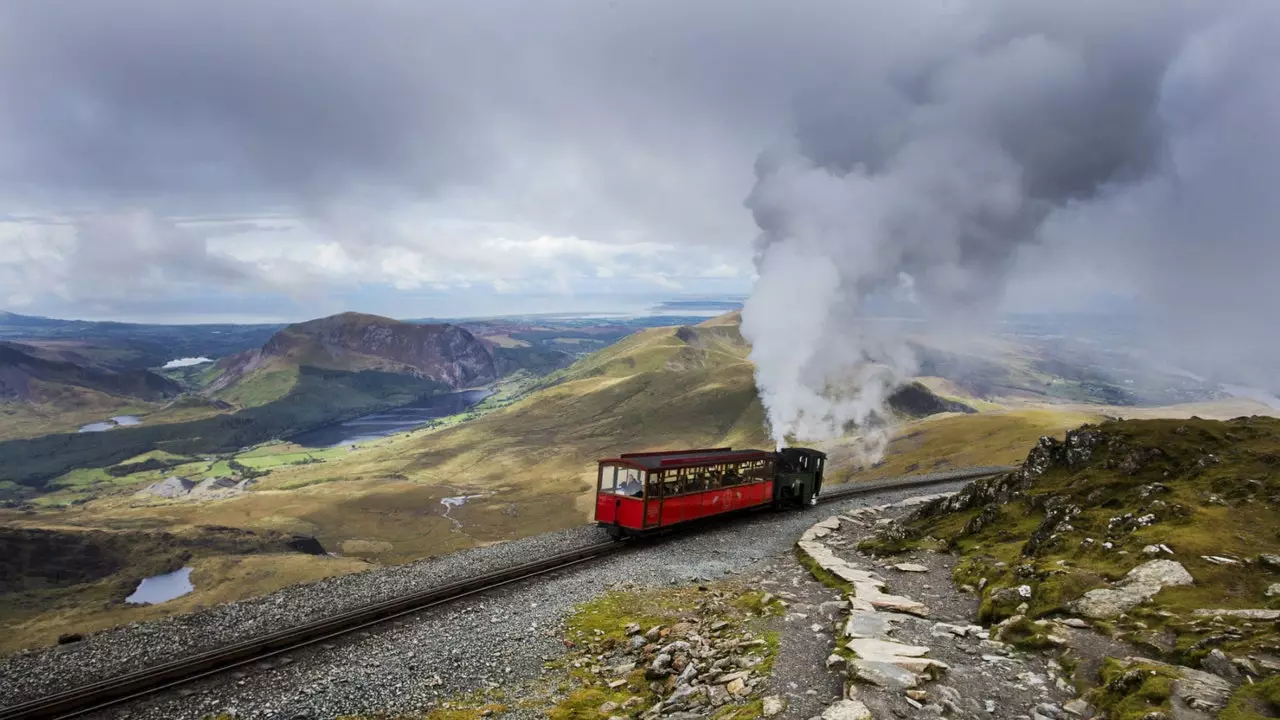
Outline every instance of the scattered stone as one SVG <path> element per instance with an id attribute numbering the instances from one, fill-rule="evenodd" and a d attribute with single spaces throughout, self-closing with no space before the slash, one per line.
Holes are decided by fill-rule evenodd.
<path id="1" fill-rule="evenodd" d="M 1240 672 L 1222 650 L 1215 648 L 1205 657 L 1200 660 L 1201 667 L 1226 680 L 1237 683 L 1240 679 Z"/>
<path id="2" fill-rule="evenodd" d="M 773 695 L 763 698 L 763 704 L 762 709 L 764 717 L 772 717 L 781 713 L 785 708 L 784 702 L 780 696 Z"/>
<path id="3" fill-rule="evenodd" d="M 924 573 L 929 571 L 928 567 L 920 564 L 910 563 L 900 563 L 892 566 L 896 570 L 903 572 L 920 573 Z"/>
<path id="4" fill-rule="evenodd" d="M 873 716 L 870 711 L 861 701 L 853 699 L 842 699 L 825 709 L 821 715 L 821 720 L 872 720 Z"/>
<path id="5" fill-rule="evenodd" d="M 1205 555 L 1201 558 L 1213 564 L 1226 565 L 1237 565 L 1241 564 L 1240 561 L 1233 558 L 1218 556 Z"/>
<path id="6" fill-rule="evenodd" d="M 1071 617 L 1073 618 L 1067 618 L 1061 621 L 1064 625 L 1072 628 L 1081 629 L 1086 629 L 1092 626 L 1089 623 L 1083 619 Z"/>
<path id="7" fill-rule="evenodd" d="M 1280 583 L 1272 583 L 1265 592 L 1266 597 L 1274 597 L 1280 594 Z"/>
<path id="8" fill-rule="evenodd" d="M 1062 709 L 1074 716 L 1082 718 L 1091 718 L 1094 714 L 1094 708 L 1083 699 L 1077 698 L 1063 704 Z"/>

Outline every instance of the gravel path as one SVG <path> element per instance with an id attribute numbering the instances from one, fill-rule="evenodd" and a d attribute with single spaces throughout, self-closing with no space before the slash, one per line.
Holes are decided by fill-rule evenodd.
<path id="1" fill-rule="evenodd" d="M 688 536 L 673 538 L 462 601 L 232 673 L 86 718 L 201 719 L 220 712 L 274 720 L 322 720 L 345 714 L 380 711 L 405 712 L 421 709 L 432 701 L 488 687 L 513 685 L 541 677 L 545 662 L 563 654 L 561 623 L 575 605 L 624 582 L 644 586 L 689 582 L 756 570 L 792 557 L 794 541 L 811 523 L 827 515 L 922 494 L 919 488 L 878 492 L 824 505 L 807 512 L 766 513 Z M 601 531 L 589 526 L 291 588 L 270 596 L 93 636 L 80 644 L 12 656 L 0 667 L 0 696 L 16 701 L 163 660 L 368 602 L 598 541 Z M 962 480 L 926 491 L 958 490 Z"/>

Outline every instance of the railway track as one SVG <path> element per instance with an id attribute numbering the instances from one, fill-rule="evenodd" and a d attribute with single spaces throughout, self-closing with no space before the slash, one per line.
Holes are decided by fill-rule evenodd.
<path id="1" fill-rule="evenodd" d="M 22 703 L 0 708 L 0 720 L 58 720 L 75 717 L 133 700 L 203 678 L 290 652 L 399 617 L 507 585 L 548 574 L 631 548 L 630 543 L 609 541 L 576 549 L 490 573 L 405 595 L 262 636 Z M 936 485 L 999 474 L 1011 468 L 989 467 L 861 483 L 846 487 L 836 486 L 821 496 L 819 502 L 826 503 L 875 492 Z"/>

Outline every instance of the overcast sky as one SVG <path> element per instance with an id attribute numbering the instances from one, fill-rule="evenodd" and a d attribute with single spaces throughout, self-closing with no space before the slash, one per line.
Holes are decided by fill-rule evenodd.
<path id="1" fill-rule="evenodd" d="M 936 104 L 1016 109 L 1021 102 L 1072 130 L 1097 128 L 1097 153 L 1069 146 L 1072 168 L 1028 183 L 1143 179 L 1171 152 L 1165 125 L 1220 130 L 1195 108 L 1270 91 L 1277 23 L 1266 3 L 1157 0 L 1049 2 L 998 0 L 573 0 L 453 2 L 402 0 L 226 0 L 200 3 L 165 0 L 9 0 L 0 5 L 0 308 L 34 314 L 141 320 L 294 320 L 352 308 L 407 318 L 531 311 L 633 309 L 662 298 L 748 293 L 754 280 L 761 208 L 747 206 L 761 181 L 759 160 L 770 148 L 795 147 L 833 173 L 889 164 L 894 144 Z M 1115 252 L 1115 262 L 1095 262 L 1120 227 L 1145 238 L 1152 234 L 1142 202 L 1164 207 L 1157 187 L 1083 212 L 1061 211 L 1033 229 L 1038 241 L 1002 260 L 1002 302 L 1026 309 L 1093 307 L 1095 297 L 1171 290 L 1184 276 L 1170 271 L 1156 284 L 1135 280 L 1136 268 L 1151 269 L 1149 247 Z M 1189 152 L 1208 168 L 1222 155 L 1251 167 L 1275 156 L 1275 140 L 1218 148 L 1203 137 Z M 1274 135 L 1274 105 L 1261 103 L 1262 118 L 1237 128 Z M 1056 136 L 1014 130 L 1014 142 L 1035 140 L 1057 153 Z M 1032 128 L 1039 116 L 1002 112 L 1019 127 Z M 1223 230 L 1206 220 L 1197 239 Z"/>

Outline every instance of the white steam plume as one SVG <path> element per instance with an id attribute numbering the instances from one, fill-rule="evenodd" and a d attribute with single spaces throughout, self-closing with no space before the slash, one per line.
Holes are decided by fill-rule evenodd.
<path id="1" fill-rule="evenodd" d="M 1274 122 L 1276 103 L 1265 100 L 1277 85 L 1259 60 L 1280 54 L 1257 41 L 1280 26 L 1276 5 L 1237 2 L 1218 6 L 1174 4 L 1167 14 L 1146 15 L 1146 21 L 1104 26 L 1062 5 L 1055 12 L 1033 2 L 1036 10 L 989 18 L 979 32 L 948 37 L 933 56 L 848 68 L 843 87 L 858 89 L 852 96 L 819 93 L 795 106 L 795 142 L 762 154 L 756 165 L 756 184 L 747 202 L 758 224 L 757 285 L 743 310 L 743 333 L 752 344 L 757 381 L 775 442 L 827 439 L 859 427 L 867 459 L 876 460 L 884 447 L 885 400 L 916 368 L 901 332 L 867 320 L 867 299 L 906 289 L 926 321 L 949 328 L 992 315 L 1021 249 L 1049 238 L 1062 248 L 1077 243 L 1096 254 L 1099 266 L 1129 256 L 1158 262 L 1163 250 L 1146 245 L 1180 205 L 1198 206 L 1222 186 L 1188 183 L 1191 164 L 1168 151 L 1185 146 L 1187 68 L 1197 68 L 1200 98 L 1247 96 Z M 1111 252 L 1082 237 L 1061 239 L 1069 217 L 1081 228 L 1114 215 L 1118 205 L 1140 217 L 1125 216 L 1133 252 Z M 1222 126 L 1240 107 L 1198 105 L 1196 129 Z M 1152 186 L 1177 188 L 1177 202 L 1136 203 Z M 1234 65 L 1205 58 L 1207 37 L 1225 57 L 1235 53 L 1250 58 Z M 1178 238 L 1181 247 L 1212 246 L 1215 237 Z M 1219 165 L 1213 168 L 1220 180 L 1234 171 Z M 1238 233 L 1242 245 L 1255 245 L 1249 233 Z M 1237 45 L 1222 42 L 1223 33 L 1241 38 Z"/>

